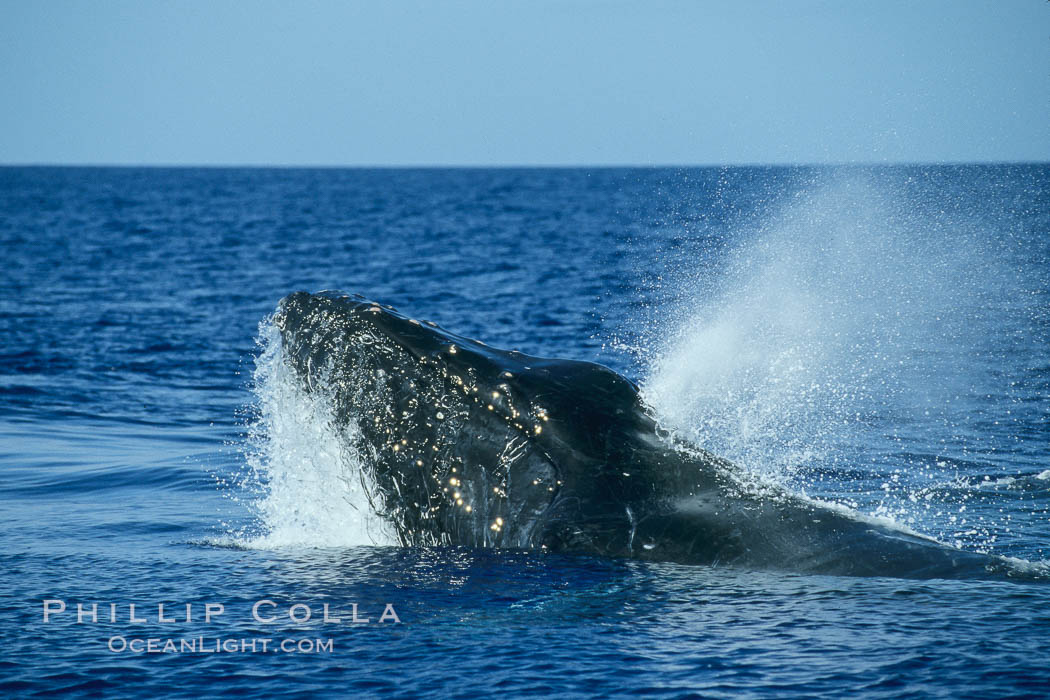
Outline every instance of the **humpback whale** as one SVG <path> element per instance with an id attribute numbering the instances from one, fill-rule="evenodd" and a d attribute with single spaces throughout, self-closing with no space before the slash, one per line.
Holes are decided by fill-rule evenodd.
<path id="1" fill-rule="evenodd" d="M 696 446 L 678 443 L 659 427 L 632 382 L 598 363 L 536 357 L 498 349 L 410 317 L 356 294 L 295 292 L 281 300 L 272 320 L 280 334 L 283 359 L 303 388 L 331 402 L 336 426 L 364 457 L 369 505 L 393 526 L 402 545 L 518 548 L 692 564 L 724 565 L 843 575 L 917 577 L 981 577 L 1010 570 L 1006 559 L 963 550 L 776 487 L 749 482 L 745 470 Z"/>

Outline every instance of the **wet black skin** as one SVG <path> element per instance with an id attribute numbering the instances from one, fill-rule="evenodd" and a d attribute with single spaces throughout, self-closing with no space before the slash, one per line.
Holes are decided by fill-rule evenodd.
<path id="1" fill-rule="evenodd" d="M 631 382 L 599 364 L 534 357 L 495 349 L 403 315 L 355 295 L 295 292 L 281 301 L 273 321 L 281 333 L 285 358 L 308 391 L 321 392 L 332 401 L 337 424 L 366 457 L 373 507 L 393 524 L 403 545 L 439 544 L 525 548 L 699 564 L 726 564 L 819 573 L 921 577 L 984 576 L 1009 569 L 1002 559 L 950 548 L 769 487 L 744 486 L 745 475 L 733 464 L 694 447 L 675 444 L 660 432 Z"/>

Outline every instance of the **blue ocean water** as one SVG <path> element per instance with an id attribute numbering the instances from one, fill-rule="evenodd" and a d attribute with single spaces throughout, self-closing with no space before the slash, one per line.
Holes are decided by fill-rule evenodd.
<path id="1" fill-rule="evenodd" d="M 0 168 L 0 520 L 0 690 L 5 696 L 70 695 L 521 695 L 1046 697 L 1050 684 L 1050 244 L 1050 167 L 1041 165 L 810 168 L 386 170 Z M 666 428 L 736 462 L 762 480 L 970 549 L 1014 558 L 1025 575 L 1005 580 L 917 580 L 802 575 L 785 566 L 769 571 L 453 548 L 403 549 L 390 545 L 351 496 L 354 458 L 331 439 L 321 415 L 286 392 L 267 321 L 281 297 L 298 289 L 355 291 L 494 346 L 603 363 L 632 378 Z M 206 603 L 224 607 L 206 621 Z"/>

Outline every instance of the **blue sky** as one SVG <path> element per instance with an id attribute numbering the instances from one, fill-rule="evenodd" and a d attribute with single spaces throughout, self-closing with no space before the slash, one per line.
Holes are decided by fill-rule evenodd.
<path id="1" fill-rule="evenodd" d="M 684 0 L 488 0 L 483 2 L 175 1 L 0 0 L 0 163 L 367 165 L 717 164 L 863 162 L 1050 161 L 1050 4 L 1042 0 L 801 0 L 777 2 L 688 2 Z"/>

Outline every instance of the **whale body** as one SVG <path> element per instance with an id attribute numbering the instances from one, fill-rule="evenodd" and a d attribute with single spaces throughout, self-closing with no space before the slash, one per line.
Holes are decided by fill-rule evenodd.
<path id="1" fill-rule="evenodd" d="M 915 577 L 974 577 L 1009 571 L 1006 559 L 952 548 L 932 540 L 778 488 L 750 483 L 743 469 L 695 446 L 677 443 L 659 428 L 632 382 L 598 363 L 536 357 L 495 349 L 356 295 L 296 292 L 282 299 L 272 321 L 280 333 L 283 357 L 304 390 L 330 400 L 336 425 L 363 457 L 370 505 L 393 526 L 402 545 L 520 548 L 692 564 L 729 565 L 813 573 Z"/>

